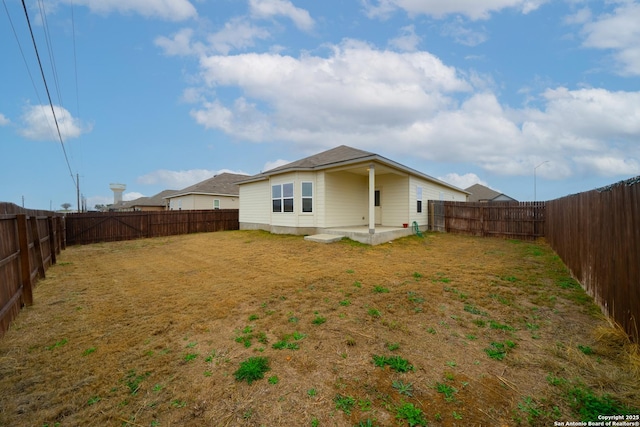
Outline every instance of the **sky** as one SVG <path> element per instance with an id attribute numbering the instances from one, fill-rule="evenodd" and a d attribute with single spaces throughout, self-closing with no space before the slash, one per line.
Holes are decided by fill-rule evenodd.
<path id="1" fill-rule="evenodd" d="M 114 202 L 109 183 L 125 183 L 124 200 L 153 195 L 167 189 L 179 190 L 223 172 L 253 174 L 342 145 L 369 151 L 464 189 L 478 182 L 521 201 L 549 200 L 597 188 L 640 175 L 640 0 L 193 0 L 25 0 L 33 35 L 32 39 L 21 0 L 3 0 L 0 17 L 0 200 L 35 209 L 59 209 L 64 202 L 76 209 L 78 188 L 86 208 Z"/>

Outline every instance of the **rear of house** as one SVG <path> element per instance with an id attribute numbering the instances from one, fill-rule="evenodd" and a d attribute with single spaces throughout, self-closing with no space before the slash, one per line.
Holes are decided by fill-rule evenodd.
<path id="1" fill-rule="evenodd" d="M 376 227 L 394 227 L 401 228 L 416 222 L 422 230 L 428 226 L 427 199 L 466 201 L 468 192 L 375 154 L 345 146 L 341 146 L 254 176 L 240 182 L 240 229 L 261 229 L 276 233 L 299 234 L 316 234 L 332 228 L 347 227 L 367 227 L 370 234 L 375 234 Z"/>

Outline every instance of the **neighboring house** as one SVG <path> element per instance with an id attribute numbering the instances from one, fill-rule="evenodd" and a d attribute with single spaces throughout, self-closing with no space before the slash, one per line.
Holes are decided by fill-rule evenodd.
<path id="1" fill-rule="evenodd" d="M 463 190 L 376 154 L 342 145 L 338 147 L 247 178 L 240 182 L 240 202 L 239 223 L 240 229 L 262 229 L 275 233 L 298 234 L 311 234 L 326 233 L 329 229 L 339 227 L 359 227 L 366 233 L 372 235 L 376 233 L 376 227 L 393 227 L 402 229 L 416 222 L 422 231 L 428 226 L 427 199 L 467 201 L 467 193 Z M 366 243 L 381 243 L 368 239 Z"/>
<path id="2" fill-rule="evenodd" d="M 196 210 L 219 209 L 239 209 L 239 189 L 237 182 L 248 178 L 248 175 L 235 174 L 229 173 L 223 173 L 176 192 L 164 198 L 168 200 L 168 206 L 170 210 Z"/>
<path id="3" fill-rule="evenodd" d="M 126 212 L 137 211 L 162 211 L 167 210 L 167 202 L 165 198 L 176 191 L 174 190 L 165 190 L 155 195 L 148 197 L 143 197 L 129 201 L 122 201 L 109 206 L 110 211 Z"/>
<path id="4" fill-rule="evenodd" d="M 510 197 L 502 193 L 500 193 L 480 184 L 475 184 L 465 189 L 465 191 L 470 193 L 468 201 L 471 202 L 516 202 L 517 200 Z"/>

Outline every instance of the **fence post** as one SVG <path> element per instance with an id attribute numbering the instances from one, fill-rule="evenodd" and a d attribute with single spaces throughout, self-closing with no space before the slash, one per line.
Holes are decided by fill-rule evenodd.
<path id="1" fill-rule="evenodd" d="M 32 236 L 34 242 L 34 246 L 36 259 L 35 261 L 38 268 L 39 278 L 45 278 L 44 257 L 43 257 L 41 244 L 37 220 L 38 222 L 37 216 L 31 216 L 30 219 L 31 226 Z"/>
<path id="2" fill-rule="evenodd" d="M 29 306 L 33 304 L 33 299 L 31 275 L 29 251 L 29 247 L 27 225 L 27 219 L 26 214 L 17 214 L 16 216 L 17 222 L 18 236 L 20 251 L 21 278 L 23 302 L 25 305 Z"/>
<path id="3" fill-rule="evenodd" d="M 54 217 L 48 215 L 47 220 L 49 235 L 49 246 L 51 254 L 51 264 L 57 264 L 56 255 L 57 245 L 55 237 L 54 221 Z"/>

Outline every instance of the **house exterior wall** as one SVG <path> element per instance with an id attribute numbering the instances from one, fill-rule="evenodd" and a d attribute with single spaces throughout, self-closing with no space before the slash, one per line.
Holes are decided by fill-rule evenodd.
<path id="1" fill-rule="evenodd" d="M 422 229 L 428 225 L 428 221 L 427 200 L 433 200 L 466 201 L 467 197 L 465 193 L 459 192 L 452 189 L 430 181 L 424 180 L 412 175 L 409 180 L 409 225 L 413 224 L 414 220 Z M 422 213 L 417 212 L 417 187 L 422 187 Z"/>
<path id="2" fill-rule="evenodd" d="M 240 193 L 239 202 L 240 209 L 239 216 L 240 229 L 259 229 L 270 230 L 270 210 L 271 202 L 269 181 L 265 180 L 246 184 L 240 186 L 239 195 Z"/>
<path id="3" fill-rule="evenodd" d="M 239 201 L 239 197 L 220 196 L 193 194 L 188 194 L 183 196 L 173 197 L 169 199 L 169 210 L 210 210 L 214 209 L 214 199 L 220 200 L 220 209 L 239 209 L 240 206 Z"/>
<path id="4" fill-rule="evenodd" d="M 409 193 L 408 177 L 395 174 L 384 174 L 375 177 L 375 187 L 380 190 L 381 200 L 381 226 L 390 226 L 401 227 L 408 219 L 408 214 L 407 209 Z"/>
<path id="5" fill-rule="evenodd" d="M 325 172 L 324 187 L 324 211 L 325 219 L 322 227 L 329 227 L 352 226 L 367 225 L 369 220 L 368 207 L 368 177 L 357 175 L 347 172 Z"/>

